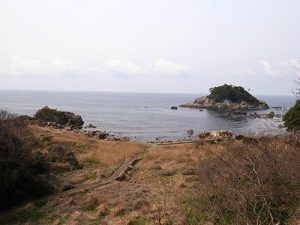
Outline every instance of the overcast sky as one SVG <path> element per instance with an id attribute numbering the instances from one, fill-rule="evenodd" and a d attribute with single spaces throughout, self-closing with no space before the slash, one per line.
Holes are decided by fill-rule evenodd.
<path id="1" fill-rule="evenodd" d="M 207 93 L 210 87 L 226 83 L 243 86 L 251 89 L 252 94 L 290 95 L 297 76 L 297 68 L 300 68 L 300 0 L 134 0 L 0 0 L 0 89 L 100 91 Z"/>

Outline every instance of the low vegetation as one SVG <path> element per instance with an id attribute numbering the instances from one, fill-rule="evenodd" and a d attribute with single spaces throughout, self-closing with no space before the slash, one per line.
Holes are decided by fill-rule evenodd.
<path id="1" fill-rule="evenodd" d="M 11 114 L 2 111 L 0 114 L 0 189 L 0 210 L 6 209 L 17 204 L 43 196 L 52 192 L 52 187 L 44 180 L 38 176 L 41 171 L 41 160 L 38 153 L 33 153 L 32 149 L 36 147 L 38 144 L 36 140 L 28 129 L 26 124 L 21 118 L 16 118 Z"/>
<path id="2" fill-rule="evenodd" d="M 271 139 L 264 139 L 254 142 L 244 138 L 242 144 L 237 142 L 224 145 L 225 150 L 220 153 L 213 153 L 202 162 L 199 168 L 199 173 L 200 187 L 193 199 L 198 199 L 192 210 L 198 223 L 204 218 L 216 224 L 269 224 L 273 225 L 278 224 L 289 224 L 292 218 L 299 208 L 300 192 L 300 161 L 299 140 L 299 136 L 288 136 L 281 140 Z"/>
<path id="3" fill-rule="evenodd" d="M 232 102 L 233 103 L 237 103 L 239 104 L 243 102 L 250 104 L 258 104 L 260 103 L 258 99 L 257 99 L 244 89 L 243 87 L 224 84 L 224 85 L 212 88 L 210 88 L 210 95 L 207 97 L 217 102 L 222 102 L 226 100 L 228 100 Z"/>

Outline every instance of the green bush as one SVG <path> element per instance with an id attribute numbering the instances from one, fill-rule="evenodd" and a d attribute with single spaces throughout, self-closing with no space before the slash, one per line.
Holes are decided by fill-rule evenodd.
<path id="1" fill-rule="evenodd" d="M 284 119 L 284 125 L 290 130 L 300 130 L 300 100 L 297 100 L 295 104 L 292 108 L 290 108 L 286 115 L 285 114 L 283 121 Z"/>
<path id="2" fill-rule="evenodd" d="M 258 104 L 261 102 L 253 96 L 242 87 L 224 84 L 224 85 L 212 88 L 210 88 L 210 94 L 208 97 L 213 100 L 217 102 L 222 102 L 225 100 L 229 100 L 234 103 L 240 103 L 244 102 L 252 104 Z"/>

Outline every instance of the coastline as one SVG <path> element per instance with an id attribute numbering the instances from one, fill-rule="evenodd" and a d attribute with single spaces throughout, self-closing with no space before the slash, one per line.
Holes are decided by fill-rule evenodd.
<path id="1" fill-rule="evenodd" d="M 253 138 L 249 137 L 229 138 L 221 140 L 191 141 L 182 141 L 163 143 L 149 143 L 126 140 L 101 140 L 89 137 L 83 133 L 70 130 L 60 130 L 31 124 L 28 129 L 43 143 L 37 150 L 43 154 L 49 154 L 52 146 L 64 146 L 66 150 L 73 152 L 82 167 L 75 169 L 68 169 L 67 164 L 59 161 L 51 162 L 51 173 L 45 176 L 55 188 L 55 194 L 39 200 L 27 203 L 7 211 L 0 213 L 0 220 L 10 224 L 24 220 L 23 215 L 37 212 L 43 216 L 36 218 L 28 216 L 26 221 L 30 221 L 36 224 L 52 224 L 55 220 L 58 224 L 63 221 L 74 223 L 79 220 L 82 224 L 91 223 L 100 218 L 114 224 L 127 224 L 131 221 L 136 221 L 141 217 L 153 222 L 158 214 L 157 207 L 168 205 L 166 210 L 170 213 L 174 212 L 173 204 L 177 209 L 173 219 L 180 222 L 185 216 L 185 210 L 184 205 L 178 205 L 178 199 L 188 199 L 192 197 L 186 193 L 197 193 L 197 188 L 201 183 L 198 177 L 199 167 L 214 155 L 226 158 L 230 151 L 263 145 L 286 146 L 286 136 Z M 166 197 L 166 188 L 168 192 L 166 203 L 160 201 Z M 44 201 L 42 206 L 37 207 L 37 201 Z M 120 223 L 120 212 L 123 218 Z"/>
<path id="2" fill-rule="evenodd" d="M 158 137 L 161 139 L 176 140 L 187 137 L 186 132 L 188 129 L 192 129 L 196 132 L 204 130 L 210 131 L 219 129 L 231 131 L 236 134 L 241 134 L 245 135 L 249 134 L 262 133 L 270 128 L 275 130 L 281 123 L 276 120 L 269 120 L 265 122 L 262 120 L 234 120 L 226 118 L 217 111 L 209 111 L 204 109 L 202 112 L 186 108 L 178 108 L 178 110 L 172 110 L 169 108 L 173 105 L 177 106 L 183 103 L 193 101 L 200 94 L 132 94 L 116 93 L 112 94 L 108 93 L 63 93 L 64 99 L 59 98 L 63 94 L 59 92 L 26 92 L 22 93 L 12 91 L 8 93 L 1 93 L 0 104 L 0 108 L 21 115 L 25 115 L 33 116 L 36 111 L 46 105 L 50 107 L 72 112 L 81 115 L 86 124 L 94 124 L 99 130 L 108 131 L 117 136 L 126 136 L 131 138 L 132 140 L 153 141 Z M 261 96 L 259 97 L 266 100 L 272 111 L 283 114 L 294 101 L 293 97 L 285 97 Z M 271 106 L 283 106 L 283 112 L 272 110 Z M 145 110 L 141 110 L 140 107 L 149 107 Z"/>
<path id="3" fill-rule="evenodd" d="M 285 129 L 283 133 L 271 134 L 266 134 L 264 133 L 248 135 L 239 134 L 235 134 L 230 131 L 223 130 L 201 131 L 196 132 L 191 135 L 184 136 L 180 138 L 170 140 L 157 137 L 155 140 L 138 140 L 124 136 L 118 136 L 113 134 L 109 131 L 104 131 L 95 129 L 91 130 L 85 130 L 87 129 L 82 130 L 74 129 L 76 130 L 68 129 L 60 129 L 53 127 L 46 126 L 42 126 L 38 124 L 32 123 L 34 124 L 29 125 L 34 128 L 59 134 L 67 135 L 70 134 L 76 134 L 85 136 L 88 140 L 98 140 L 108 142 L 125 142 L 134 143 L 149 144 L 162 145 L 183 144 L 187 144 L 199 142 L 217 142 L 234 139 L 239 136 L 243 136 L 253 138 L 274 137 L 274 138 L 286 135 L 287 131 Z M 226 132 L 230 134 L 230 137 L 222 137 L 222 135 L 213 137 L 201 137 L 201 133 L 205 133 L 209 134 L 216 132 Z"/>

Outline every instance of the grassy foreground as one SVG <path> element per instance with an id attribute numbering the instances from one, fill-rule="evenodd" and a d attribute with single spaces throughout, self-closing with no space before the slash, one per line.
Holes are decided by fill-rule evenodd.
<path id="1" fill-rule="evenodd" d="M 242 137 L 237 140 L 229 140 L 218 143 L 204 143 L 200 142 L 180 144 L 152 145 L 141 143 L 114 141 L 104 141 L 91 139 L 83 135 L 67 131 L 58 131 L 31 125 L 29 128 L 35 137 L 42 143 L 35 151 L 46 153 L 54 147 L 61 146 L 66 150 L 73 153 L 81 166 L 74 168 L 68 168 L 69 164 L 59 160 L 52 160 L 50 165 L 51 171 L 44 176 L 55 189 L 54 194 L 2 212 L 0 216 L 0 224 L 128 224 L 132 225 L 153 224 L 296 224 L 299 219 L 300 170 L 300 148 L 299 136 L 291 135 L 283 137 L 254 139 Z M 67 186 L 75 187 L 92 184 L 111 175 L 122 163 L 125 159 L 142 154 L 144 157 L 120 178 L 105 185 L 66 196 L 60 194 L 62 189 Z"/>

